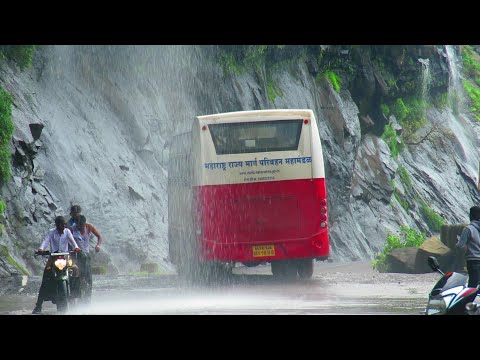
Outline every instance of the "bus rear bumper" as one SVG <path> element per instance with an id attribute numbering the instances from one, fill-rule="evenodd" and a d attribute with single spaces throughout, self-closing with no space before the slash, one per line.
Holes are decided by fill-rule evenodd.
<path id="1" fill-rule="evenodd" d="M 210 241 L 203 243 L 202 250 L 200 256 L 202 261 L 207 262 L 217 261 L 222 262 L 269 262 L 273 260 L 302 259 L 300 258 L 313 258 L 320 261 L 328 260 L 329 254 L 329 243 L 328 234 L 324 233 L 305 239 L 297 239 L 285 241 L 278 241 L 267 243 L 256 243 L 226 244 Z"/>

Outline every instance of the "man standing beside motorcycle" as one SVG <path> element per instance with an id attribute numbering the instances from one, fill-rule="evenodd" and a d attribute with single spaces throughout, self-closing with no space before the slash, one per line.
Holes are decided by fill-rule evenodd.
<path id="1" fill-rule="evenodd" d="M 85 296 L 85 300 L 89 302 L 91 297 L 92 289 L 92 284 L 91 261 L 89 253 L 90 239 L 91 234 L 94 234 L 97 238 L 97 243 L 95 247 L 96 252 L 100 252 L 100 246 L 102 242 L 102 238 L 97 229 L 92 224 L 86 223 L 86 218 L 83 214 L 78 217 L 78 222 L 73 224 L 72 230 L 74 238 L 75 238 L 82 251 L 79 254 L 80 276 L 85 278 L 87 285 Z"/>
<path id="2" fill-rule="evenodd" d="M 474 288 L 478 286 L 480 281 L 480 206 L 471 206 L 469 214 L 470 224 L 464 228 L 456 245 L 457 248 L 465 251 L 465 256 L 468 274 L 468 287 Z"/>
<path id="3" fill-rule="evenodd" d="M 58 252 L 68 252 L 68 245 L 70 244 L 74 248 L 76 252 L 80 252 L 81 250 L 77 244 L 71 232 L 68 228 L 65 228 L 65 220 L 63 216 L 57 216 L 55 219 L 55 227 L 49 230 L 46 235 L 37 251 L 47 250 L 49 248 L 51 253 Z M 48 273 L 47 269 L 49 265 L 48 261 L 44 270 L 41 284 L 35 308 L 32 312 L 34 314 L 40 314 L 42 311 L 42 304 L 46 297 L 48 290 L 47 286 L 48 278 L 47 279 Z"/>

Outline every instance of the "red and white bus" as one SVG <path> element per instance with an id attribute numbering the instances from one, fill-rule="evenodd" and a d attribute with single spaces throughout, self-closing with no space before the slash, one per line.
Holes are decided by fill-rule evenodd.
<path id="1" fill-rule="evenodd" d="M 169 257 L 179 273 L 198 272 L 202 269 L 242 263 L 248 266 L 269 263 L 274 276 L 311 278 L 315 260 L 327 260 L 330 252 L 328 225 L 327 195 L 322 148 L 314 112 L 308 109 L 275 109 L 224 113 L 195 117 L 191 131 L 176 136 L 172 139 L 169 154 L 169 170 L 168 185 Z"/>

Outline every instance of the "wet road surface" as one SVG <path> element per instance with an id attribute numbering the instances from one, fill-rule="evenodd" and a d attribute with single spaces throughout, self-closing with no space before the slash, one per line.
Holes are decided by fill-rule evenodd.
<path id="1" fill-rule="evenodd" d="M 252 268 L 238 267 L 234 269 L 234 275 L 223 282 L 206 285 L 192 285 L 181 281 L 175 274 L 159 276 L 118 276 L 114 277 L 94 276 L 94 287 L 90 306 L 72 306 L 66 314 L 101 315 L 220 315 L 224 314 L 283 315 L 422 315 L 428 298 L 428 293 L 440 276 L 436 273 L 418 274 L 403 274 L 379 273 L 373 270 L 369 262 L 339 263 L 324 263 L 316 262 L 313 279 L 288 281 L 275 279 L 271 274 L 269 265 Z M 36 291 L 25 291 L 19 294 L 0 296 L 0 314 L 18 315 L 31 314 L 37 295 Z M 47 301 L 43 307 L 43 314 L 56 314 L 55 305 Z M 35 279 L 38 288 L 40 279 Z"/>

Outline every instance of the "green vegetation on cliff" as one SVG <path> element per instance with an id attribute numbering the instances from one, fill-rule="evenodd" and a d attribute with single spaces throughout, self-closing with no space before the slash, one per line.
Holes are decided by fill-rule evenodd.
<path id="1" fill-rule="evenodd" d="M 468 96 L 470 102 L 470 106 L 469 110 L 478 121 L 480 121 L 480 55 L 476 53 L 472 46 L 467 45 L 463 47 L 462 53 L 463 69 L 465 75 L 471 80 L 465 79 L 463 81 L 463 85 Z"/>
<path id="2" fill-rule="evenodd" d="M 390 104 L 389 108 L 395 116 L 397 120 L 401 125 L 403 129 L 402 136 L 407 141 L 412 138 L 413 134 L 427 123 L 426 113 L 427 103 L 422 99 L 412 97 L 408 99 L 397 98 L 394 102 Z"/>
<path id="3" fill-rule="evenodd" d="M 277 96 L 282 96 L 282 91 L 275 82 L 272 75 L 272 70 L 282 59 L 277 55 L 285 47 L 281 45 L 226 45 L 220 47 L 221 51 L 219 56 L 219 60 L 225 74 L 241 75 L 251 69 L 255 71 L 259 77 L 264 79 L 267 99 L 271 102 L 274 102 Z"/>
<path id="4" fill-rule="evenodd" d="M 434 232 L 440 232 L 441 228 L 445 223 L 444 219 L 430 207 L 427 204 L 414 189 L 413 184 L 407 169 L 403 166 L 399 166 L 397 170 L 399 177 L 405 191 L 402 197 L 402 195 L 397 188 L 394 180 L 392 180 L 393 194 L 402 208 L 407 211 L 413 207 L 419 207 L 418 211 L 422 216 L 429 229 Z"/>
<path id="5" fill-rule="evenodd" d="M 465 74 L 471 78 L 480 86 L 480 55 L 476 53 L 472 46 L 466 45 L 462 49 L 462 54 L 463 70 Z"/>
<path id="6" fill-rule="evenodd" d="M 0 45 L 0 57 L 15 61 L 22 70 L 28 68 L 32 65 L 33 56 L 35 51 L 36 45 Z"/>
<path id="7" fill-rule="evenodd" d="M 427 224 L 431 230 L 436 232 L 440 232 L 441 228 L 445 223 L 444 219 L 439 215 L 424 202 L 422 200 L 420 203 L 421 208 L 421 212 Z"/>
<path id="8" fill-rule="evenodd" d="M 5 245 L 0 245 L 0 258 L 5 260 L 21 274 L 25 275 L 29 275 L 29 272 L 19 264 L 15 261 L 15 260 L 11 255 L 8 249 Z"/>
<path id="9" fill-rule="evenodd" d="M 14 124 L 12 118 L 12 95 L 0 86 L 0 184 L 8 182 L 11 176 L 11 163 L 10 144 L 14 129 Z M 22 70 L 31 66 L 34 52 L 35 50 L 35 45 L 0 45 L 0 59 L 7 59 L 15 61 Z M 4 201 L 0 199 L 0 214 L 3 214 L 6 209 L 6 205 Z"/>
<path id="10" fill-rule="evenodd" d="M 479 121 L 480 121 L 480 88 L 475 85 L 467 80 L 463 80 L 463 84 L 469 98 L 470 102 L 471 105 L 469 109 L 473 116 Z"/>
<path id="11" fill-rule="evenodd" d="M 384 130 L 383 134 L 381 136 L 382 139 L 386 142 L 389 147 L 391 155 L 394 159 L 397 158 L 401 150 L 403 149 L 404 145 L 403 143 L 397 135 L 396 130 L 394 129 L 392 124 L 386 124 Z"/>
<path id="12" fill-rule="evenodd" d="M 331 70 L 327 70 L 326 72 L 321 75 L 323 76 L 329 81 L 336 92 L 339 93 L 341 89 L 341 80 L 340 76 L 333 71 Z"/>
<path id="13" fill-rule="evenodd" d="M 400 233 L 397 235 L 388 232 L 386 242 L 382 251 L 378 253 L 372 263 L 373 268 L 378 270 L 380 272 L 389 272 L 388 265 L 386 261 L 387 257 L 393 250 L 398 248 L 415 247 L 419 247 L 426 239 L 426 234 L 414 229 L 407 226 L 403 225 L 400 228 Z"/>
<path id="14" fill-rule="evenodd" d="M 0 183 L 5 183 L 10 179 L 11 173 L 11 164 L 10 143 L 14 128 L 11 114 L 12 98 L 10 94 L 1 87 L 0 88 Z"/>
<path id="15" fill-rule="evenodd" d="M 342 84 L 342 80 L 347 73 L 351 79 L 354 72 L 354 68 L 352 64 L 350 56 L 345 56 L 339 57 L 336 51 L 324 51 L 320 45 L 220 45 L 219 60 L 225 74 L 235 75 L 237 76 L 253 69 L 259 77 L 265 81 L 266 98 L 273 103 L 277 96 L 283 96 L 282 90 L 273 80 L 273 73 L 280 68 L 286 68 L 301 61 L 305 62 L 311 65 L 312 74 L 317 80 L 322 79 L 329 81 L 336 92 L 340 91 Z M 332 49 L 338 49 L 338 47 L 332 47 Z"/>

